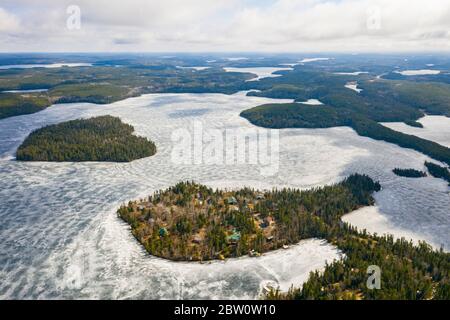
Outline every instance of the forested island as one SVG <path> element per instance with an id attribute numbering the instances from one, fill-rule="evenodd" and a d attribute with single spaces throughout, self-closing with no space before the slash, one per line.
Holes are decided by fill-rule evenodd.
<path id="1" fill-rule="evenodd" d="M 422 128 L 424 127 L 423 124 L 417 121 L 412 120 L 408 120 L 404 122 L 406 123 L 405 124 L 409 125 L 409 126 L 418 128 Z"/>
<path id="2" fill-rule="evenodd" d="M 256 255 L 297 243 L 302 239 L 318 237 L 323 238 L 326 234 L 326 224 L 356 209 L 373 204 L 372 193 L 379 190 L 380 186 L 367 176 L 352 175 L 341 183 L 331 186 L 305 191 L 290 189 L 274 190 L 270 192 L 261 192 L 247 188 L 236 191 L 228 191 L 214 190 L 205 186 L 189 182 L 182 182 L 171 188 L 156 193 L 146 199 L 129 203 L 118 210 L 118 215 L 131 226 L 133 234 L 150 254 L 173 260 L 201 261 L 234 257 L 250 254 Z"/>
<path id="3" fill-rule="evenodd" d="M 425 166 L 426 166 L 429 172 L 432 176 L 436 178 L 440 178 L 446 180 L 449 184 L 450 187 L 450 171 L 446 168 L 430 162 L 425 162 Z"/>
<path id="4" fill-rule="evenodd" d="M 129 162 L 138 159 L 153 156 L 156 152 L 156 147 L 154 143 L 145 138 L 133 135 L 134 129 L 131 125 L 125 124 L 118 118 L 110 116 L 102 116 L 94 118 L 74 120 L 54 125 L 46 126 L 31 133 L 17 150 L 16 157 L 19 161 L 81 162 L 83 161 L 102 162 Z"/>
<path id="5" fill-rule="evenodd" d="M 427 175 L 425 172 L 413 169 L 405 169 L 395 168 L 392 172 L 398 176 L 412 178 L 419 178 L 426 177 Z"/>

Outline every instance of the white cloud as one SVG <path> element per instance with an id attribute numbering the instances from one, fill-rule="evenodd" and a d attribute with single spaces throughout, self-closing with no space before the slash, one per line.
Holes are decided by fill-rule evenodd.
<path id="1" fill-rule="evenodd" d="M 262 1 L 246 0 L 164 0 L 130 0 L 126 1 L 102 0 L 91 1 L 85 0 L 76 1 L 82 12 L 82 29 L 75 32 L 65 29 L 66 7 L 73 2 L 44 0 L 38 2 L 29 0 L 1 0 L 8 11 L 0 10 L 0 41 L 8 39 L 3 50 L 14 51 L 62 50 L 91 51 L 99 50 L 108 51 L 254 51 L 262 50 L 275 51 L 321 51 L 438 50 L 450 50 L 450 1 L 446 0 L 316 0 L 268 0 Z M 23 22 L 19 30 L 18 19 Z"/>
<path id="2" fill-rule="evenodd" d="M 17 17 L 0 7 L 0 33 L 5 32 L 9 32 L 16 31 L 19 27 L 19 21 Z"/>

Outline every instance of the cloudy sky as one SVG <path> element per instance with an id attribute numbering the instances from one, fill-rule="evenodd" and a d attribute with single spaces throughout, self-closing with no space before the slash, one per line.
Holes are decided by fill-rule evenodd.
<path id="1" fill-rule="evenodd" d="M 264 51 L 279 52 L 344 51 L 348 52 L 391 51 L 450 51 L 450 0 L 226 0 L 70 0 L 0 0 L 0 52 L 50 51 L 63 52 L 117 51 L 164 52 Z"/>

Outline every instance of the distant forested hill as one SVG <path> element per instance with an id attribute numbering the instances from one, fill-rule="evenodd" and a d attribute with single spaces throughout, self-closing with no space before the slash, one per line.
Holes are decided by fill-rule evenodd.
<path id="1" fill-rule="evenodd" d="M 36 93 L 24 95 L 17 94 L 11 93 L 0 93 L 0 119 L 7 118 L 13 116 L 20 115 L 29 114 L 41 111 L 46 108 L 51 104 L 46 94 Z"/>
<path id="2" fill-rule="evenodd" d="M 75 120 L 45 127 L 32 132 L 26 139 L 17 151 L 17 160 L 24 161 L 49 161 L 56 162 L 71 161 L 75 162 L 86 161 L 129 162 L 138 159 L 153 156 L 156 152 L 156 147 L 154 143 L 144 138 L 133 135 L 134 129 L 131 125 L 122 123 L 120 119 L 110 116 L 103 116 L 84 120 Z"/>
<path id="3" fill-rule="evenodd" d="M 140 64 L 132 65 L 128 64 L 120 67 L 99 65 L 92 67 L 66 68 L 37 68 L 0 70 L 0 119 L 9 117 L 38 112 L 55 103 L 72 103 L 83 102 L 101 104 L 106 104 L 147 93 L 224 93 L 229 94 L 234 93 L 245 88 L 245 80 L 251 79 L 252 75 L 248 73 L 226 72 L 218 67 L 196 72 L 189 69 L 181 69 L 159 61 L 145 61 L 151 65 Z M 37 93 L 1 93 L 2 91 L 40 89 L 50 89 L 45 94 Z M 181 64 L 180 60 L 171 62 Z"/>

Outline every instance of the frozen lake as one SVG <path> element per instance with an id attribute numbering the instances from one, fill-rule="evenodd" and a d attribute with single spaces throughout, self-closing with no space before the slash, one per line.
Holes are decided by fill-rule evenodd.
<path id="1" fill-rule="evenodd" d="M 47 89 L 33 89 L 29 90 L 14 90 L 2 91 L 2 93 L 37 93 L 46 92 L 49 90 Z"/>
<path id="2" fill-rule="evenodd" d="M 13 69 L 22 69 L 41 68 L 51 68 L 72 67 L 89 67 L 93 65 L 89 63 L 55 63 L 53 64 L 29 64 L 9 65 L 0 65 L 0 70 Z"/>
<path id="3" fill-rule="evenodd" d="M 308 63 L 322 61 L 327 61 L 331 59 L 329 58 L 305 58 L 298 62 L 302 64 L 303 63 Z"/>
<path id="4" fill-rule="evenodd" d="M 433 75 L 437 75 L 441 73 L 441 71 L 437 70 L 424 69 L 422 70 L 411 70 L 399 71 L 395 71 L 395 73 L 398 73 L 404 76 L 408 76 Z"/>
<path id="5" fill-rule="evenodd" d="M 358 83 L 356 82 L 350 82 L 345 85 L 346 88 L 354 91 L 358 93 L 360 93 L 364 90 L 358 87 Z"/>
<path id="6" fill-rule="evenodd" d="M 244 92 L 233 95 L 211 94 L 153 94 L 129 99 L 108 105 L 78 104 L 56 105 L 38 113 L 0 120 L 0 222 L 0 298 L 69 298 L 138 299 L 257 298 L 262 284 L 274 280 L 282 289 L 301 284 L 312 270 L 324 268 L 325 262 L 339 258 L 339 251 L 320 240 L 307 240 L 289 249 L 269 253 L 260 258 L 244 258 L 209 264 L 174 263 L 147 255 L 131 234 L 128 227 L 116 217 L 115 211 L 121 203 L 148 195 L 156 190 L 168 187 L 182 180 L 193 180 L 213 187 L 232 188 L 248 186 L 266 189 L 283 186 L 305 188 L 334 183 L 354 172 L 364 173 L 381 182 L 383 190 L 376 195 L 377 212 L 389 226 L 433 243 L 450 247 L 450 201 L 449 188 L 443 180 L 431 178 L 408 179 L 395 176 L 391 170 L 396 167 L 421 168 L 427 157 L 417 152 L 359 136 L 351 128 L 316 129 L 288 129 L 279 131 L 280 141 L 279 169 L 273 176 L 262 176 L 258 165 L 192 165 L 174 164 L 171 160 L 173 145 L 171 136 L 175 128 L 185 128 L 190 131 L 197 121 L 206 129 L 255 128 L 239 115 L 242 110 L 269 102 L 289 102 L 256 97 L 246 97 Z M 15 150 L 31 131 L 41 126 L 84 117 L 111 114 L 134 126 L 138 135 L 146 136 L 157 143 L 158 153 L 153 157 L 123 164 L 107 163 L 21 163 L 13 160 Z M 361 226 L 371 224 L 371 220 L 364 220 Z"/>
<path id="7" fill-rule="evenodd" d="M 423 128 L 420 128 L 409 126 L 404 123 L 383 123 L 383 125 L 388 127 L 394 130 L 413 135 L 438 143 L 442 145 L 450 148 L 450 118 L 443 116 L 426 116 L 418 120 L 423 126 Z"/>
<path id="8" fill-rule="evenodd" d="M 397 226 L 389 220 L 386 216 L 382 214 L 377 206 L 371 206 L 362 208 L 346 215 L 341 220 L 352 225 L 362 230 L 365 229 L 372 234 L 385 235 L 394 235 L 396 239 L 404 238 L 413 241 L 416 245 L 420 241 L 424 240 L 424 235 L 411 230 L 407 230 Z M 436 249 L 440 248 L 442 244 L 433 243 L 428 240 L 428 243 Z"/>
<path id="9" fill-rule="evenodd" d="M 251 73 L 256 75 L 256 77 L 246 81 L 258 81 L 261 79 L 271 77 L 279 77 L 282 75 L 278 74 L 274 74 L 275 72 L 280 71 L 289 71 L 293 70 L 292 68 L 276 67 L 261 67 L 241 68 L 231 67 L 227 67 L 223 69 L 227 72 Z"/>
<path id="10" fill-rule="evenodd" d="M 299 102 L 300 104 L 316 106 L 319 105 L 323 105 L 323 104 L 320 100 L 316 99 L 309 99 L 309 100 L 301 102 Z"/>
<path id="11" fill-rule="evenodd" d="M 196 71 L 203 71 L 209 69 L 210 69 L 210 67 L 202 66 L 185 67 L 181 66 L 176 66 L 176 68 L 183 69 L 188 69 L 188 70 L 190 69 Z"/>
<path id="12" fill-rule="evenodd" d="M 365 72 L 360 71 L 356 72 L 338 72 L 333 74 L 340 75 L 351 75 L 358 76 L 362 74 L 367 74 L 370 72 Z"/>

